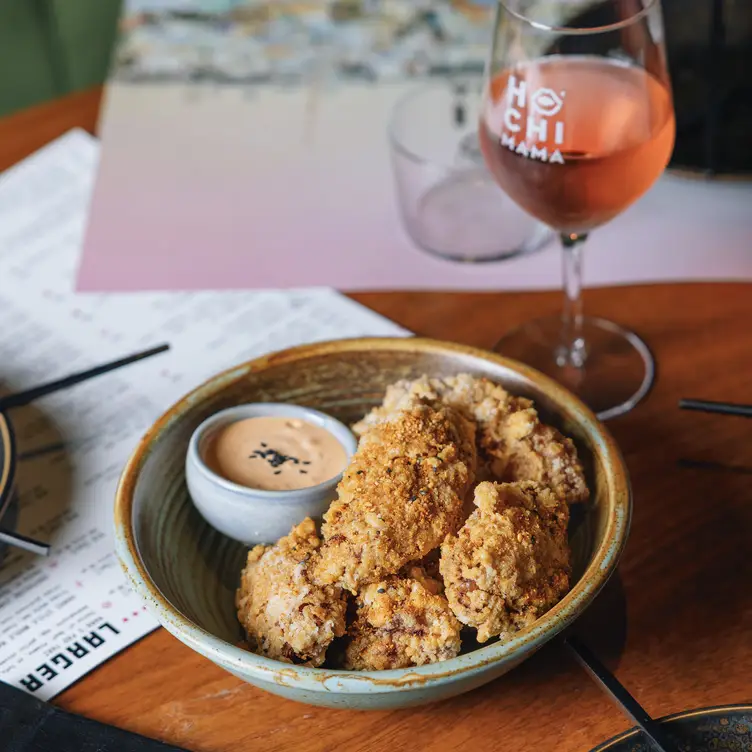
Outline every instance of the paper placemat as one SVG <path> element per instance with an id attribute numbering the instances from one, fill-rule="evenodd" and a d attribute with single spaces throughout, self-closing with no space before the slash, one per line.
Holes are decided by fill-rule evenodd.
<path id="1" fill-rule="evenodd" d="M 47 700 L 158 625 L 129 587 L 113 552 L 113 505 L 116 482 L 128 456 L 150 424 L 175 401 L 217 371 L 267 352 L 306 342 L 359 335 L 404 335 L 403 329 L 328 289 L 283 292 L 81 295 L 72 292 L 98 154 L 98 144 L 83 131 L 74 131 L 0 176 L 0 277 L 5 281 L 0 296 L 0 387 L 13 392 L 166 341 L 172 344 L 169 353 L 50 396 L 9 414 L 17 434 L 19 500 L 2 521 L 8 526 L 16 515 L 18 532 L 52 543 L 49 558 L 38 558 L 14 548 L 0 549 L 0 680 Z"/>

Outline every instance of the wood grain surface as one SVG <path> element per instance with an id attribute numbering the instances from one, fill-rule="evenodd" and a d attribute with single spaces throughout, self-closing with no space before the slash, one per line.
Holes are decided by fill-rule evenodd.
<path id="1" fill-rule="evenodd" d="M 630 287 L 586 291 L 586 310 L 617 321 L 642 334 L 658 356 L 659 374 L 656 387 L 639 409 L 609 424 L 626 457 L 634 488 L 635 510 L 632 531 L 619 573 L 577 628 L 650 712 L 659 716 L 693 707 L 752 701 L 752 420 L 678 411 L 679 397 L 752 402 L 752 289 L 746 284 L 691 284 Z M 583 752 L 629 725 L 558 645 L 551 645 L 506 677 L 460 698 L 418 709 L 372 714 L 309 708 L 268 695 L 232 677 L 160 630 L 106 663 L 54 701 L 66 709 L 199 752 L 365 750 L 549 750 Z M 420 334 L 489 347 L 502 332 L 519 322 L 558 310 L 558 294 L 505 294 L 371 293 L 354 298 Z M 100 92 L 92 90 L 0 121 L 0 167 L 9 166 L 73 125 L 94 131 Z M 677 464 L 683 459 L 716 463 L 710 469 L 686 469 Z"/>

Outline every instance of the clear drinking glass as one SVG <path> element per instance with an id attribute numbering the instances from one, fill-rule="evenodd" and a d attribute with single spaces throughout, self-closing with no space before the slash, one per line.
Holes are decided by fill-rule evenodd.
<path id="1" fill-rule="evenodd" d="M 478 140 L 478 124 L 482 83 L 479 78 L 476 82 L 437 81 L 420 86 L 405 94 L 395 105 L 389 126 L 389 137 L 398 202 L 405 228 L 415 244 L 429 253 L 454 261 L 479 263 L 499 260 L 540 249 L 552 236 L 551 231 L 505 196 L 485 164 Z"/>
<path id="2" fill-rule="evenodd" d="M 666 58 L 660 0 L 603 0 L 589 3 L 582 0 L 499 0 L 480 120 L 480 143 L 487 165 L 506 194 L 560 235 L 563 249 L 565 304 L 562 316 L 528 323 L 499 340 L 496 350 L 547 373 L 577 392 L 603 420 L 627 412 L 648 393 L 656 370 L 649 348 L 638 336 L 609 321 L 584 317 L 581 297 L 583 244 L 590 232 L 617 216 L 651 187 L 669 162 L 675 138 L 675 118 Z"/>

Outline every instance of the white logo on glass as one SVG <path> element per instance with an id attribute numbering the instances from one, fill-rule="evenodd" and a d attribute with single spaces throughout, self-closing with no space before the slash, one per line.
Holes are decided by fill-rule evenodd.
<path id="1" fill-rule="evenodd" d="M 552 117 L 557 114 L 563 108 L 563 99 L 556 94 L 553 90 L 546 88 L 541 88 L 535 92 L 531 97 L 531 106 L 534 112 L 546 117 Z"/>
<path id="2" fill-rule="evenodd" d="M 508 83 L 506 108 L 503 117 L 505 131 L 501 136 L 501 144 L 520 156 L 554 164 L 564 164 L 565 161 L 558 147 L 564 143 L 565 126 L 563 120 L 553 118 L 563 110 L 566 92 L 556 92 L 552 89 L 543 87 L 534 91 L 528 96 L 528 86 L 526 81 L 518 81 L 515 76 L 510 76 Z M 553 138 L 554 149 L 550 151 L 548 145 L 549 137 Z M 528 109 L 527 119 L 523 121 L 523 112 Z"/>

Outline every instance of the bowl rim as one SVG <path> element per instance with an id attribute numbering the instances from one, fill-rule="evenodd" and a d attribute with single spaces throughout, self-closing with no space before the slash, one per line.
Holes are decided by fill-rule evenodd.
<path id="1" fill-rule="evenodd" d="M 0 411 L 0 455 L 3 461 L 0 473 L 0 521 L 2 520 L 13 496 L 13 491 L 15 487 L 15 481 L 17 457 L 16 450 L 15 433 L 9 417 L 4 413 Z"/>
<path id="2" fill-rule="evenodd" d="M 752 713 L 752 704 L 742 703 L 736 704 L 702 707 L 678 712 L 658 718 L 656 722 L 662 726 L 670 726 L 678 722 L 698 718 L 709 718 L 734 713 Z M 635 740 L 643 734 L 639 727 L 633 727 L 610 738 L 593 748 L 590 752 L 607 752 L 623 742 Z"/>
<path id="3" fill-rule="evenodd" d="M 205 434 L 215 428 L 215 424 L 235 413 L 243 413 L 250 409 L 288 408 L 300 417 L 315 418 L 342 446 L 349 462 L 357 447 L 357 440 L 352 432 L 345 424 L 321 411 L 310 407 L 276 402 L 252 402 L 225 408 L 207 417 L 192 433 L 186 454 L 186 459 L 207 482 L 236 495 L 236 501 L 257 503 L 261 501 L 271 501 L 276 504 L 291 505 L 299 505 L 302 497 L 319 496 L 338 484 L 342 477 L 345 468 L 330 478 L 317 484 L 296 489 L 284 490 L 267 490 L 241 485 L 222 476 L 209 467 L 200 450 L 200 444 Z M 332 427 L 324 427 L 328 423 Z"/>
<path id="4" fill-rule="evenodd" d="M 479 348 L 435 339 L 412 337 L 358 337 L 297 346 L 268 354 L 222 371 L 205 381 L 171 406 L 144 435 L 126 463 L 117 486 L 115 501 L 115 541 L 117 553 L 131 586 L 144 600 L 164 627 L 188 646 L 221 666 L 263 683 L 315 692 L 333 692 L 362 694 L 401 691 L 451 680 L 469 678 L 493 664 L 515 664 L 566 628 L 580 616 L 613 574 L 626 544 L 632 518 L 632 492 L 626 466 L 615 440 L 588 407 L 561 385 L 526 365 Z M 582 576 L 562 600 L 534 623 L 503 643 L 495 642 L 445 661 L 412 668 L 365 672 L 309 667 L 282 663 L 253 653 L 213 635 L 190 620 L 168 601 L 149 574 L 140 556 L 132 525 L 133 504 L 138 476 L 156 439 L 196 403 L 226 388 L 251 373 L 289 362 L 301 363 L 310 358 L 361 350 L 365 348 L 446 355 L 453 354 L 486 361 L 514 372 L 539 387 L 562 411 L 568 419 L 579 424 L 598 448 L 608 481 L 609 495 L 616 499 L 607 521 L 604 539 Z"/>

